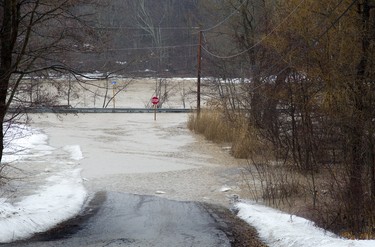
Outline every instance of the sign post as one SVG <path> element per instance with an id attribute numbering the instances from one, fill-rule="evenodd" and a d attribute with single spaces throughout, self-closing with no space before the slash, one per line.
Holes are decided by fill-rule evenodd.
<path id="1" fill-rule="evenodd" d="M 115 89 L 117 82 L 116 81 L 112 81 L 112 85 L 113 97 L 113 108 L 116 108 L 115 103 L 115 95 L 116 97 L 115 93 Z"/>
<path id="2" fill-rule="evenodd" d="M 156 114 L 157 106 L 159 102 L 159 98 L 155 96 L 153 98 L 152 96 L 151 103 L 153 104 L 154 108 L 154 121 L 156 121 Z"/>

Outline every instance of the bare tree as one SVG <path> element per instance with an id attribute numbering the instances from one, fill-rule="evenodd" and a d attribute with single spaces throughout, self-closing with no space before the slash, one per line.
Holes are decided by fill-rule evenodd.
<path id="1" fill-rule="evenodd" d="M 81 49 L 83 41 L 89 33 L 84 21 L 84 17 L 75 11 L 74 7 L 84 4 L 89 4 L 91 1 L 81 0 L 32 0 L 28 1 L 14 0 L 5 0 L 0 3 L 0 161 L 3 155 L 4 143 L 4 123 L 13 118 L 6 115 L 10 107 L 20 107 L 15 104 L 21 104 L 25 102 L 17 101 L 17 96 L 25 80 L 22 79 L 33 77 L 39 79 L 46 75 L 59 71 L 75 72 L 69 65 L 68 57 L 64 55 Z"/>
<path id="2" fill-rule="evenodd" d="M 173 4 L 174 0 L 163 1 L 156 5 L 149 1 L 145 0 L 141 0 L 136 2 L 136 15 L 135 19 L 137 22 L 137 26 L 143 30 L 144 32 L 148 34 L 152 41 L 152 46 L 156 47 L 151 50 L 152 56 L 157 56 L 159 63 L 159 68 L 167 55 L 167 50 L 163 48 L 165 41 L 163 29 L 163 26 L 167 19 L 169 14 L 173 11 Z"/>

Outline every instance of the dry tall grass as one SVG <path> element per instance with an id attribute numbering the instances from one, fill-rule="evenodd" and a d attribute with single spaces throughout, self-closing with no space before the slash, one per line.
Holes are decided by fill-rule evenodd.
<path id="1" fill-rule="evenodd" d="M 196 133 L 201 134 L 207 139 L 216 143 L 230 143 L 232 147 L 231 148 L 231 154 L 236 158 L 249 158 L 250 153 L 254 150 L 255 143 L 250 134 L 245 120 L 243 116 L 239 115 L 228 118 L 224 113 L 218 110 L 205 110 L 200 113 L 199 117 L 195 114 L 191 114 L 188 121 L 188 128 Z"/>
<path id="2" fill-rule="evenodd" d="M 205 110 L 200 113 L 199 117 L 195 114 L 190 115 L 188 123 L 188 128 L 193 131 L 197 133 L 201 134 L 211 141 L 219 143 L 232 142 L 233 138 L 234 130 L 222 115 L 219 111 L 211 111 Z"/>

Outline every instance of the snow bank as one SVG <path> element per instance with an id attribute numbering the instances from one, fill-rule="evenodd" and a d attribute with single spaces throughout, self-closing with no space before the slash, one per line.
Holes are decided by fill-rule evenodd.
<path id="1" fill-rule="evenodd" d="M 6 144 L 4 151 L 4 156 L 2 161 L 6 163 L 17 161 L 27 157 L 34 156 L 38 156 L 38 157 L 50 154 L 53 148 L 47 145 L 48 136 L 42 133 L 39 130 L 30 128 L 30 127 L 23 125 L 14 124 L 6 131 L 4 140 Z M 36 152 L 31 153 L 31 150 L 35 150 Z"/>
<path id="2" fill-rule="evenodd" d="M 19 198 L 16 203 L 9 203 L 6 198 L 0 198 L 0 243 L 5 243 L 27 238 L 37 233 L 46 231 L 58 224 L 78 214 L 87 197 L 87 193 L 83 185 L 80 170 L 70 166 L 64 167 L 58 166 L 59 169 L 50 177 L 31 195 L 23 198 Z M 57 162 L 54 153 L 55 148 L 48 145 L 48 136 L 44 134 L 39 130 L 23 125 L 14 124 L 6 131 L 6 141 L 10 144 L 6 147 L 3 161 L 8 162 L 18 162 L 24 159 L 38 162 L 42 156 L 45 161 Z M 64 150 L 70 155 L 70 159 L 77 161 L 83 158 L 79 145 L 65 146 Z M 64 156 L 62 161 L 68 163 L 69 159 L 65 160 Z"/>
<path id="3" fill-rule="evenodd" d="M 236 207 L 239 211 L 238 216 L 257 229 L 262 240 L 271 247 L 354 247 L 375 247 L 375 240 L 349 240 L 343 239 L 335 235 L 320 228 L 315 227 L 314 223 L 303 218 L 281 212 L 271 208 L 260 205 L 249 203 L 245 203 L 241 202 L 236 204 Z"/>
<path id="4" fill-rule="evenodd" d="M 83 155 L 81 151 L 81 149 L 79 145 L 68 145 L 70 146 L 65 146 L 63 149 L 68 152 L 69 152 L 71 156 L 71 160 L 72 159 L 77 161 L 83 159 Z"/>
<path id="5" fill-rule="evenodd" d="M 74 170 L 66 170 L 47 179 L 47 184 L 33 195 L 26 197 L 19 202 L 13 205 L 6 202 L 6 199 L 0 197 L 0 242 L 5 243 L 30 237 L 36 233 L 46 231 L 58 224 L 78 214 L 87 196 L 87 193 L 82 183 L 79 169 Z"/>

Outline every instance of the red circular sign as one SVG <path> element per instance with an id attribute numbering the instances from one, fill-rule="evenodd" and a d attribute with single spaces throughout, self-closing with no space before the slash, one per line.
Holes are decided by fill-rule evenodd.
<path id="1" fill-rule="evenodd" d="M 151 99 L 152 104 L 156 105 L 157 103 L 158 105 L 159 101 L 158 96 L 157 98 L 156 96 Z"/>

